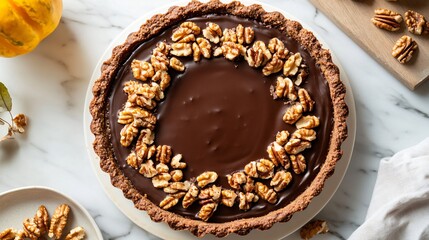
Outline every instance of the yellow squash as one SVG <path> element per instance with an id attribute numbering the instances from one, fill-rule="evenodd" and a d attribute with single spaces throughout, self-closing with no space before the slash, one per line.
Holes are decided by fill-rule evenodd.
<path id="1" fill-rule="evenodd" d="M 0 56 L 8 57 L 12 57 L 30 52 L 46 37 L 55 30 L 59 23 L 62 13 L 62 0 L 0 0 Z"/>

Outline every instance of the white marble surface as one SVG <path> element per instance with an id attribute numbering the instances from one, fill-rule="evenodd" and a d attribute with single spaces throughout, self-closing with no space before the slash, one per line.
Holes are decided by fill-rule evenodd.
<path id="1" fill-rule="evenodd" d="M 145 1 L 135 0 L 64 0 L 64 11 L 61 23 L 57 30 L 32 53 L 11 59 L 0 59 L 1 81 L 7 85 L 13 97 L 14 103 L 13 113 L 23 112 L 29 116 L 31 122 L 26 135 L 18 137 L 16 142 L 0 145 L 0 192 L 23 186 L 40 185 L 54 188 L 70 196 L 87 208 L 101 229 L 105 239 L 158 239 L 135 225 L 118 210 L 103 191 L 89 163 L 84 141 L 82 119 L 86 89 L 94 67 L 111 40 L 142 14 L 159 6 L 175 2 L 170 0 Z M 357 135 L 355 148 L 350 166 L 346 176 L 338 191 L 330 202 L 317 217 L 327 219 L 332 230 L 329 235 L 318 237 L 318 239 L 346 239 L 364 220 L 376 177 L 380 158 L 391 155 L 395 152 L 418 142 L 429 136 L 429 83 L 424 84 L 413 92 L 409 90 L 378 64 L 306 0 L 273 0 L 268 3 L 290 12 L 317 32 L 329 45 L 342 64 L 349 77 L 355 97 L 357 112 Z"/>

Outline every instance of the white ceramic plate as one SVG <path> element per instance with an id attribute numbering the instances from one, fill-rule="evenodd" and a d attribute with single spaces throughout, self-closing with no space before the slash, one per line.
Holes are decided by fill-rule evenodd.
<path id="1" fill-rule="evenodd" d="M 36 187 L 30 187 L 20 188 L 1 193 L 0 196 L 0 231 L 7 228 L 22 229 L 22 224 L 24 219 L 33 217 L 40 205 L 45 205 L 51 218 L 56 207 L 64 203 L 70 206 L 70 211 L 67 224 L 62 236 L 64 237 L 74 228 L 80 226 L 84 228 L 86 232 L 86 239 L 95 240 L 102 240 L 103 238 L 99 229 L 95 222 L 87 211 L 79 204 L 70 198 L 50 188 L 34 186 Z"/>
<path id="2" fill-rule="evenodd" d="M 89 104 L 93 96 L 92 91 L 92 87 L 95 81 L 100 75 L 101 64 L 110 57 L 113 48 L 117 45 L 122 44 L 130 33 L 138 30 L 141 25 L 149 18 L 158 13 L 165 13 L 170 6 L 167 6 L 147 13 L 143 16 L 128 26 L 110 45 L 106 50 L 95 68 L 87 90 L 84 112 L 84 129 L 86 144 L 90 158 L 91 164 L 103 188 L 107 194 L 119 209 L 132 221 L 137 225 L 149 232 L 161 238 L 166 239 L 184 240 L 197 238 L 187 231 L 177 231 L 170 228 L 167 224 L 153 222 L 146 213 L 135 208 L 131 200 L 126 199 L 120 190 L 111 185 L 109 175 L 103 172 L 99 166 L 99 159 L 93 149 L 92 145 L 94 137 L 90 130 L 91 116 L 89 112 Z M 347 90 L 346 101 L 349 108 L 349 116 L 347 120 L 348 130 L 348 137 L 343 144 L 342 149 L 344 153 L 341 159 L 336 166 L 334 174 L 327 180 L 324 188 L 321 194 L 315 198 L 304 211 L 294 214 L 291 220 L 285 223 L 277 223 L 270 229 L 266 231 L 254 230 L 245 236 L 240 236 L 233 234 L 221 239 L 281 239 L 292 234 L 289 238 L 294 239 L 299 238 L 297 233 L 293 233 L 314 217 L 328 202 L 334 194 L 339 186 L 345 174 L 350 161 L 355 141 L 356 123 L 356 113 L 354 100 L 350 84 L 347 77 L 334 55 L 334 62 L 339 66 L 341 73 L 341 79 L 345 83 Z M 256 3 L 262 5 L 266 11 L 276 11 L 280 12 L 285 16 L 291 19 L 296 19 L 296 18 L 282 10 L 269 5 L 247 0 L 240 0 L 243 4 L 248 5 Z M 187 5 L 188 1 L 176 2 L 172 5 L 181 6 Z M 322 42 L 325 48 L 328 48 L 324 41 L 313 31 L 320 42 Z M 209 235 L 202 239 L 217 239 L 216 237 Z M 305 28 L 312 31 L 307 25 L 301 22 Z"/>

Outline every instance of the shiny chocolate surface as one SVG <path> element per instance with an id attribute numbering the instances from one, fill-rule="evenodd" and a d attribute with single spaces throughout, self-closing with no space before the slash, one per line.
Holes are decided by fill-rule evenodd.
<path id="1" fill-rule="evenodd" d="M 292 133 L 296 128 L 283 122 L 282 117 L 289 104 L 281 100 L 274 100 L 270 93 L 270 87 L 275 85 L 275 80 L 280 73 L 265 77 L 260 70 L 249 67 L 246 61 L 242 59 L 233 62 L 220 57 L 202 60 L 196 64 L 191 57 L 180 57 L 187 69 L 182 73 L 169 69 L 173 81 L 165 93 L 165 98 L 154 111 L 158 118 L 155 145 L 165 144 L 171 146 L 174 154 L 181 153 L 188 167 L 184 170 L 184 179 L 191 179 L 206 171 L 216 171 L 219 176 L 216 184 L 230 189 L 226 179 L 226 175 L 243 169 L 248 162 L 262 158 L 268 158 L 266 147 L 275 140 L 275 136 L 278 131 L 287 130 Z M 276 204 L 271 204 L 261 199 L 248 211 L 240 211 L 237 204 L 231 208 L 220 205 L 214 215 L 210 218 L 209 222 L 225 222 L 243 218 L 262 216 L 273 210 L 286 206 L 309 186 L 325 160 L 329 145 L 329 141 L 332 128 L 332 105 L 327 84 L 318 67 L 305 49 L 301 48 L 295 40 L 281 34 L 277 29 L 270 28 L 255 21 L 231 16 L 210 15 L 188 19 L 198 24 L 203 29 L 208 21 L 219 24 L 222 29 L 235 27 L 239 24 L 252 27 L 255 31 L 255 40 L 263 40 L 267 45 L 272 36 L 282 40 L 290 51 L 301 53 L 304 62 L 309 68 L 309 76 L 301 86 L 306 89 L 315 102 L 315 109 L 310 114 L 319 116 L 321 125 L 316 129 L 318 138 L 312 142 L 312 148 L 302 152 L 307 161 L 307 171 L 299 176 L 292 172 L 293 180 L 287 188 L 278 194 L 279 199 Z M 162 190 L 154 188 L 150 179 L 146 179 L 135 170 L 127 165 L 126 158 L 134 146 L 127 148 L 122 147 L 119 142 L 122 125 L 117 123 L 117 113 L 124 107 L 127 97 L 122 89 L 125 82 L 134 79 L 130 70 L 131 59 L 148 60 L 157 43 L 165 40 L 171 43 L 170 34 L 178 26 L 173 26 L 161 34 L 144 43 L 137 48 L 119 71 L 111 88 L 110 101 L 110 125 L 113 150 L 118 164 L 137 190 L 144 194 L 157 205 L 166 195 Z M 187 209 L 182 208 L 181 203 L 169 210 L 186 217 L 194 218 L 200 207 L 197 201 Z M 269 181 L 261 181 L 269 185 Z"/>

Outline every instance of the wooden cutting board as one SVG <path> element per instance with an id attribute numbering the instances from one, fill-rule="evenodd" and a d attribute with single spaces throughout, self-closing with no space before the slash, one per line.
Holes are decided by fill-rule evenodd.
<path id="1" fill-rule="evenodd" d="M 379 8 L 385 8 L 399 12 L 403 17 L 406 10 L 414 10 L 424 15 L 429 22 L 429 0 L 399 0 L 396 2 L 389 2 L 385 0 L 311 0 L 312 3 L 332 20 L 356 42 L 382 65 L 391 72 L 408 87 L 413 90 L 425 80 L 429 78 L 429 35 L 418 36 L 408 32 L 405 22 L 402 22 L 402 29 L 396 32 L 391 32 L 375 27 L 370 20 L 373 17 L 374 9 Z M 401 64 L 390 55 L 394 44 L 401 36 L 406 34 L 411 37 L 417 42 L 419 49 L 415 52 L 411 61 L 406 64 Z"/>

